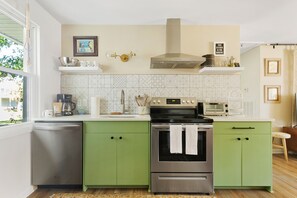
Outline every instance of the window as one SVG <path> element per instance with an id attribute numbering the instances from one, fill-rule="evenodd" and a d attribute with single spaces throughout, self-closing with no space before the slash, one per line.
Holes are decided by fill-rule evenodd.
<path id="1" fill-rule="evenodd" d="M 4 72 L 0 72 L 0 125 L 2 125 L 13 124 L 22 122 L 27 121 L 27 117 L 26 111 L 27 113 L 26 105 L 27 101 L 25 96 L 26 90 L 26 77 L 20 75 L 16 75 L 11 73 Z"/>
<path id="2" fill-rule="evenodd" d="M 26 122 L 29 118 L 30 112 L 29 114 L 30 104 L 29 100 L 32 94 L 31 90 L 35 90 L 32 87 L 32 81 L 33 75 L 28 71 L 35 71 L 31 68 L 27 68 L 26 63 L 25 51 L 23 44 L 24 39 L 23 37 L 25 29 L 21 22 L 16 21 L 24 21 L 24 17 L 22 20 L 16 20 L 11 17 L 5 11 L 1 10 L 2 7 L 0 6 L 0 126 L 11 125 Z"/>

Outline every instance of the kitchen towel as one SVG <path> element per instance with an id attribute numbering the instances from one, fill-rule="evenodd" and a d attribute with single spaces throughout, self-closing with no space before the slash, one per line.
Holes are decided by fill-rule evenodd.
<path id="1" fill-rule="evenodd" d="M 91 117 L 98 117 L 100 114 L 100 97 L 91 97 L 90 105 Z"/>
<path id="2" fill-rule="evenodd" d="M 170 153 L 182 153 L 182 125 L 170 125 Z"/>
<path id="3" fill-rule="evenodd" d="M 195 125 L 186 125 L 186 131 L 185 129 L 186 139 L 186 154 L 189 155 L 198 155 L 198 133 L 197 126 Z"/>

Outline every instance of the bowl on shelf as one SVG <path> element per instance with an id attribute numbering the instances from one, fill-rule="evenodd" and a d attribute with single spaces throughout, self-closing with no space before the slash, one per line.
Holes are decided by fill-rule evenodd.
<path id="1" fill-rule="evenodd" d="M 74 58 L 68 57 L 59 57 L 59 61 L 60 60 L 62 66 L 76 66 L 79 61 L 79 60 Z"/>

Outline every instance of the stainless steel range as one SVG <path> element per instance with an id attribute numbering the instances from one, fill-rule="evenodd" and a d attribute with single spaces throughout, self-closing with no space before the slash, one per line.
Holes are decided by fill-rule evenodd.
<path id="1" fill-rule="evenodd" d="M 212 126 L 213 120 L 205 117 L 199 116 L 197 112 L 197 102 L 196 98 L 187 97 L 177 98 L 161 98 L 152 98 L 151 105 L 151 152 L 151 189 L 153 193 L 166 193 L 170 192 L 175 193 L 214 193 L 213 182 L 213 128 Z M 189 140 L 187 136 L 190 136 L 189 128 L 192 129 L 192 135 L 194 130 L 194 136 L 198 140 L 193 142 L 195 146 L 192 150 L 196 151 L 196 154 L 191 154 L 187 153 Z M 175 126 L 179 131 L 180 136 L 172 142 L 173 135 L 171 134 Z M 180 152 L 172 152 L 172 148 L 176 142 L 180 145 Z"/>

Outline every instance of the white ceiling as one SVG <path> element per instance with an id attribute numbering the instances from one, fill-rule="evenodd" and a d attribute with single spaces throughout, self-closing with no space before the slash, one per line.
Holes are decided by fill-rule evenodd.
<path id="1" fill-rule="evenodd" d="M 241 33 L 241 42 L 248 43 L 297 43 L 297 0 L 82 0 L 36 0 L 54 17 L 63 24 L 121 24 L 125 25 L 130 24 L 145 25 L 160 24 L 165 25 L 167 18 L 181 18 L 183 24 L 206 25 L 240 25 Z"/>

